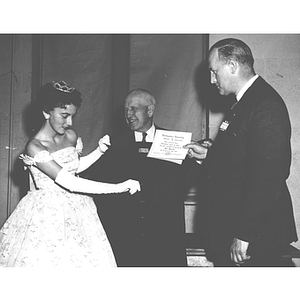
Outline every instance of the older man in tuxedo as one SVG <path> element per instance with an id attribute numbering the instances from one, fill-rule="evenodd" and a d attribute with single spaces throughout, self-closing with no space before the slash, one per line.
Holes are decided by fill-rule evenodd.
<path id="1" fill-rule="evenodd" d="M 135 89 L 128 94 L 125 100 L 124 107 L 125 119 L 128 126 L 124 131 L 111 137 L 111 146 L 99 161 L 92 166 L 85 176 L 91 179 L 109 182 L 118 182 L 130 178 L 140 180 L 143 189 L 134 195 L 123 194 L 119 195 L 101 195 L 93 197 L 98 208 L 98 212 L 105 228 L 113 249 L 118 266 L 139 266 L 143 267 L 150 266 L 187 266 L 185 243 L 184 199 L 186 191 L 184 166 L 165 161 L 146 157 L 154 138 L 157 127 L 153 121 L 156 102 L 152 94 L 145 89 Z"/>

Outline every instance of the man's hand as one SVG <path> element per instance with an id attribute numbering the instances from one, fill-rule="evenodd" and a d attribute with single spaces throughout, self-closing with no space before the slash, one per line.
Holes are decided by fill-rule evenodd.
<path id="1" fill-rule="evenodd" d="M 235 262 L 238 265 L 245 263 L 245 261 L 251 258 L 251 256 L 247 255 L 247 251 L 249 244 L 250 243 L 236 238 L 234 238 L 230 250 L 231 260 Z"/>
<path id="2" fill-rule="evenodd" d="M 192 142 L 184 146 L 183 148 L 188 149 L 188 157 L 190 158 L 194 158 L 197 160 L 203 160 L 205 159 L 207 155 L 208 149 L 212 144 L 210 141 L 211 140 L 201 140 L 203 141 L 196 142 Z"/>

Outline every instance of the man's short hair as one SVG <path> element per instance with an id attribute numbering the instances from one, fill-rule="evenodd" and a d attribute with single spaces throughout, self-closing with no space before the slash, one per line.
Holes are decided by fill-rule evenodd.
<path id="1" fill-rule="evenodd" d="M 235 60 L 240 64 L 244 66 L 249 67 L 253 71 L 254 59 L 250 48 L 247 44 L 240 40 L 232 38 L 227 38 L 229 39 L 224 39 L 217 42 L 211 47 L 210 52 L 215 49 L 217 49 L 219 59 L 227 63 L 231 60 Z"/>
<path id="2" fill-rule="evenodd" d="M 150 92 L 145 89 L 137 88 L 139 89 L 134 89 L 130 91 L 126 97 L 126 99 L 133 97 L 139 96 L 143 98 L 148 105 L 156 105 L 156 101 L 154 97 Z"/>

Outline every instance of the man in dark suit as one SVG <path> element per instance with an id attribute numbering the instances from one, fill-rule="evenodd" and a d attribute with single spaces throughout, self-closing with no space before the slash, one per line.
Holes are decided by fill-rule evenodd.
<path id="1" fill-rule="evenodd" d="M 184 212 L 184 200 L 186 191 L 184 183 L 184 177 L 183 166 L 174 163 L 156 159 L 148 158 L 147 154 L 153 141 L 157 127 L 153 121 L 156 103 L 152 94 L 143 89 L 135 89 L 126 96 L 124 107 L 125 119 L 128 126 L 122 133 L 111 136 L 111 145 L 102 158 L 89 169 L 85 176 L 94 180 L 109 182 L 119 182 L 130 178 L 140 180 L 142 191 L 133 195 L 124 194 L 106 195 L 98 195 L 93 198 L 98 208 L 98 212 L 113 249 L 118 266 L 187 266 L 184 238 L 185 231 Z"/>
<path id="2" fill-rule="evenodd" d="M 235 94 L 237 101 L 225 117 L 221 125 L 216 139 L 210 148 L 204 147 L 197 143 L 192 143 L 186 146 L 189 150 L 189 156 L 202 161 L 208 172 L 208 183 L 206 196 L 208 237 L 210 254 L 215 266 L 279 266 L 281 251 L 293 241 L 297 241 L 297 237 L 291 199 L 286 182 L 289 175 L 291 160 L 291 149 L 290 145 L 291 127 L 288 112 L 284 102 L 278 93 L 259 76 L 255 74 L 253 67 L 254 61 L 250 48 L 242 41 L 235 39 L 226 39 L 218 42 L 211 47 L 209 54 L 209 64 L 211 75 L 211 83 L 216 85 L 221 95 Z"/>

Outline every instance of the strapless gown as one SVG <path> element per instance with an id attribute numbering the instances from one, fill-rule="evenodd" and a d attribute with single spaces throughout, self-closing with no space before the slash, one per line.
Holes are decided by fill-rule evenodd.
<path id="1" fill-rule="evenodd" d="M 79 156 L 77 147 L 68 147 L 50 154 L 46 151 L 42 151 L 32 158 L 23 154 L 22 158 L 25 164 L 30 170 L 30 190 L 21 200 L 0 231 L 0 266 L 5 267 L 116 267 L 116 262 L 111 247 L 97 213 L 97 209 L 91 197 L 78 193 L 72 193 L 59 186 L 35 166 L 35 162 L 49 159 L 53 159 L 59 164 L 74 175 L 79 165 Z"/>

